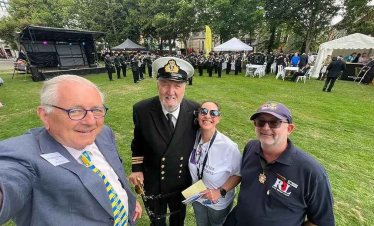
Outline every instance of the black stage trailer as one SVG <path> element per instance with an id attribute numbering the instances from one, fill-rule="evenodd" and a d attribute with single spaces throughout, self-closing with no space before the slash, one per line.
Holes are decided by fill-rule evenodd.
<path id="1" fill-rule="evenodd" d="M 104 67 L 98 67 L 98 60 L 95 47 L 95 41 L 106 35 L 102 32 L 58 28 L 35 26 L 27 26 L 17 35 L 16 40 L 19 45 L 20 55 L 24 54 L 27 61 L 29 62 L 32 75 L 33 81 L 41 81 L 56 76 L 64 74 L 86 75 L 87 74 L 105 73 L 106 71 Z"/>

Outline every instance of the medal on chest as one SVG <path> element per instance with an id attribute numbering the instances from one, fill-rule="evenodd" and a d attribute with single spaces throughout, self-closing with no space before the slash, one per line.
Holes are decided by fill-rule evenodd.
<path id="1" fill-rule="evenodd" d="M 264 184 L 266 180 L 266 175 L 264 173 L 260 173 L 259 178 L 259 182 L 263 184 Z"/>

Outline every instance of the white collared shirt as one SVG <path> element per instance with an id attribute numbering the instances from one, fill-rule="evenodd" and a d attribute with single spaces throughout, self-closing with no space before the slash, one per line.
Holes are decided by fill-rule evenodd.
<path id="1" fill-rule="evenodd" d="M 180 103 L 178 107 L 175 111 L 171 112 L 166 111 L 162 105 L 160 106 L 162 106 L 162 110 L 167 120 L 168 120 L 167 114 L 169 113 L 172 114 L 173 118 L 172 116 L 172 121 L 174 125 L 174 129 L 176 126 L 176 125 L 178 118 L 180 110 Z"/>
<path id="2" fill-rule="evenodd" d="M 106 177 L 113 188 L 116 192 L 123 204 L 127 213 L 129 213 L 128 206 L 128 197 L 126 191 L 123 189 L 121 184 L 117 175 L 113 169 L 102 154 L 95 143 L 92 144 L 87 146 L 82 150 L 76 150 L 76 149 L 65 146 L 64 146 L 71 155 L 76 159 L 78 163 L 83 165 L 82 160 L 81 162 L 80 155 L 84 152 L 82 151 L 87 151 L 90 157 L 92 162 Z"/>

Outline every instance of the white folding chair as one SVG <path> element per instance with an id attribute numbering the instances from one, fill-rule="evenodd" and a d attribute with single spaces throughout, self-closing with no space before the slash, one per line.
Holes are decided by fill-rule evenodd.
<path id="1" fill-rule="evenodd" d="M 276 63 L 274 63 L 272 64 L 270 70 L 271 68 L 271 73 L 275 72 L 276 70 Z"/>
<path id="2" fill-rule="evenodd" d="M 297 77 L 296 84 L 301 78 L 302 82 L 303 80 L 305 84 L 307 77 L 308 76 L 310 76 L 310 72 L 312 71 L 310 67 L 309 70 L 308 68 L 304 75 L 300 76 Z"/>
<path id="3" fill-rule="evenodd" d="M 284 81 L 285 77 L 285 70 L 284 70 L 282 65 L 278 65 L 278 72 L 276 76 L 276 81 L 279 77 L 280 76 L 281 76 L 283 81 Z"/>
<path id="4" fill-rule="evenodd" d="M 306 74 L 306 75 L 308 78 L 309 79 L 310 79 L 313 73 L 312 74 L 312 69 L 310 69 Z"/>
<path id="5" fill-rule="evenodd" d="M 299 80 L 299 79 L 303 80 L 305 84 L 307 75 L 306 73 L 304 76 L 298 76 L 297 79 L 296 84 Z"/>
<path id="6" fill-rule="evenodd" d="M 260 78 L 265 76 L 266 65 L 263 65 L 261 68 L 260 72 L 259 77 Z"/>
<path id="7" fill-rule="evenodd" d="M 253 71 L 249 68 L 250 64 L 247 64 L 246 67 L 246 72 L 245 77 L 251 76 L 253 73 Z"/>
<path id="8" fill-rule="evenodd" d="M 254 73 L 254 76 L 252 77 L 258 76 L 259 78 L 264 76 L 265 72 L 265 68 L 262 64 L 262 66 L 258 67 Z"/>

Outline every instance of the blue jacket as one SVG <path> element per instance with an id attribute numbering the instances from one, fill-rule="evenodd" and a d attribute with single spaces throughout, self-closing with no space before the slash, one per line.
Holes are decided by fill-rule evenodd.
<path id="1" fill-rule="evenodd" d="M 78 225 L 88 225 L 92 226 L 113 225 L 113 213 L 105 186 L 101 178 L 84 166 L 78 163 L 64 147 L 60 144 L 43 128 L 35 128 L 21 136 L 5 140 L 0 142 L 0 186 L 3 193 L 3 205 L 0 211 L 0 226 L 12 218 L 18 226 L 37 226 L 42 225 L 55 226 Z M 105 125 L 101 132 L 96 138 L 95 142 L 99 149 L 118 176 L 123 188 L 127 191 L 129 208 L 128 212 L 129 220 L 129 225 L 134 225 L 132 218 L 134 214 L 136 200 L 127 181 L 123 166 L 118 154 L 113 131 Z M 39 155 L 57 152 L 70 161 L 69 162 L 55 167 Z"/>

